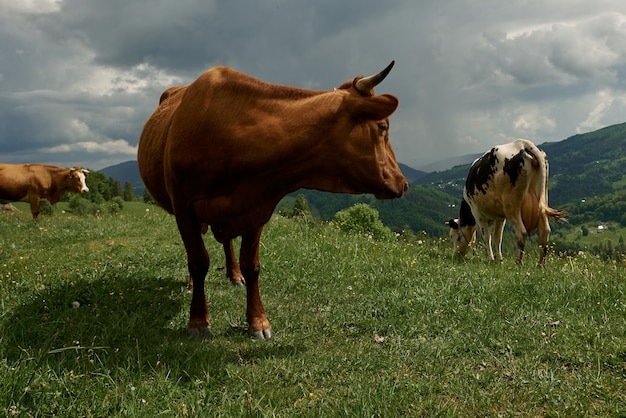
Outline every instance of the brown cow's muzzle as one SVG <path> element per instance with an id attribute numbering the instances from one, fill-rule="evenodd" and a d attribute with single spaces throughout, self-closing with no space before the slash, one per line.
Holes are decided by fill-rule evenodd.
<path id="1" fill-rule="evenodd" d="M 399 198 L 403 196 L 408 190 L 409 186 L 408 182 L 404 176 L 401 176 L 393 181 L 386 182 L 387 189 L 374 195 L 378 199 L 388 199 Z"/>
<path id="2" fill-rule="evenodd" d="M 408 181 L 403 177 L 401 181 L 399 183 L 396 194 L 392 197 L 397 198 L 402 197 L 408 190 L 409 186 Z"/>

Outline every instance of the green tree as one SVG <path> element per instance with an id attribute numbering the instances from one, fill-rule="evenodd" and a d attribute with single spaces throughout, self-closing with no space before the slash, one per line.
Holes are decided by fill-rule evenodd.
<path id="1" fill-rule="evenodd" d="M 132 201 L 136 200 L 133 188 L 130 182 L 126 181 L 125 184 L 123 193 L 123 197 L 125 201 Z"/>
<path id="2" fill-rule="evenodd" d="M 109 182 L 111 190 L 111 193 L 113 197 L 123 197 L 123 193 L 120 182 L 112 178 L 109 178 L 110 182 Z"/>
<path id="3" fill-rule="evenodd" d="M 143 197 L 143 201 L 146 203 L 156 204 L 154 203 L 156 203 L 154 199 L 150 194 L 147 189 L 144 189 Z"/>
<path id="4" fill-rule="evenodd" d="M 306 199 L 303 194 L 299 194 L 296 198 L 292 214 L 293 217 L 310 217 L 310 212 L 309 207 Z"/>

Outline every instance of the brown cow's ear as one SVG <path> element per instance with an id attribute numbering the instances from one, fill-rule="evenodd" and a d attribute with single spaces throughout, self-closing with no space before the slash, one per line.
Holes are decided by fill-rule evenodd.
<path id="1" fill-rule="evenodd" d="M 385 95 L 363 98 L 354 98 L 354 106 L 351 110 L 354 117 L 372 120 L 382 120 L 390 116 L 397 108 L 399 104 L 399 100 L 395 96 L 387 94 L 383 94 Z"/>

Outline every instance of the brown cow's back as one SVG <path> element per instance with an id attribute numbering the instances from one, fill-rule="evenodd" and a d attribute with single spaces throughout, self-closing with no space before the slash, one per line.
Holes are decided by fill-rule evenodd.
<path id="1" fill-rule="evenodd" d="M 28 184 L 20 180 L 29 176 L 29 172 L 27 167 L 23 165 L 4 164 L 0 164 L 0 202 L 11 202 L 18 201 L 26 197 L 28 192 Z"/>
<path id="2" fill-rule="evenodd" d="M 158 204 L 170 213 L 173 213 L 171 201 L 166 188 L 164 164 L 166 142 L 173 114 L 178 107 L 186 89 L 186 86 L 178 86 L 166 90 L 161 97 L 160 104 L 155 111 L 144 127 L 142 134 L 142 138 L 147 138 L 139 141 L 138 150 L 138 155 L 149 155 L 151 158 L 138 158 L 138 164 L 140 173 L 143 181 L 147 189 Z"/>
<path id="3" fill-rule="evenodd" d="M 50 190 L 52 179 L 52 173 L 58 172 L 65 169 L 53 166 L 41 164 L 0 164 L 0 199 L 8 201 L 18 201 L 28 197 L 29 191 L 38 190 L 43 192 L 43 197 L 46 197 Z"/>

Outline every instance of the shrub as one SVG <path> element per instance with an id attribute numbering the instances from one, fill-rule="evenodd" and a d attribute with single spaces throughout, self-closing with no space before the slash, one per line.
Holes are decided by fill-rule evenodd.
<path id="1" fill-rule="evenodd" d="M 311 216 L 308 204 L 304 195 L 300 193 L 296 198 L 292 214 L 293 217 L 301 217 L 303 218 Z"/>
<path id="2" fill-rule="evenodd" d="M 42 199 L 40 202 L 40 214 L 45 215 L 51 215 L 54 213 L 54 209 L 53 205 L 51 205 L 47 199 Z"/>
<path id="3" fill-rule="evenodd" d="M 76 194 L 70 198 L 69 204 L 69 208 L 72 213 L 79 215 L 96 214 L 99 209 L 99 205 L 95 203 L 83 198 L 80 195 Z"/>
<path id="4" fill-rule="evenodd" d="M 125 200 L 119 196 L 117 196 L 112 199 L 112 203 L 113 203 L 118 207 L 114 208 L 112 204 L 111 207 L 109 211 L 111 213 L 116 213 L 123 209 Z"/>
<path id="5" fill-rule="evenodd" d="M 387 227 L 381 221 L 377 210 L 364 203 L 360 203 L 352 206 L 335 214 L 334 220 L 341 230 L 348 232 L 362 233 L 368 235 L 377 240 L 391 240 L 395 238 L 395 234 Z"/>

